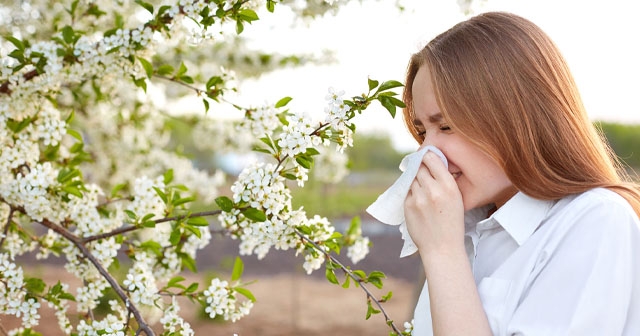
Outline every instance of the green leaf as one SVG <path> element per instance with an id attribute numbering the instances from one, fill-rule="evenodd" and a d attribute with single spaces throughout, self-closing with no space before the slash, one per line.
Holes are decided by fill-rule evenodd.
<path id="1" fill-rule="evenodd" d="M 174 70 L 173 66 L 166 64 L 159 66 L 156 70 L 156 71 L 158 74 L 159 75 L 168 75 L 174 72 Z"/>
<path id="2" fill-rule="evenodd" d="M 253 302 L 256 302 L 256 299 L 254 295 L 248 290 L 244 288 L 240 287 L 235 287 L 234 290 L 244 296 L 248 299 Z"/>
<path id="3" fill-rule="evenodd" d="M 177 227 L 172 230 L 172 231 L 169 239 L 171 244 L 176 247 L 179 243 L 182 236 L 182 233 L 179 227 Z"/>
<path id="4" fill-rule="evenodd" d="M 377 80 L 374 80 L 369 78 L 368 81 L 368 86 L 370 91 L 377 87 L 379 83 Z"/>
<path id="5" fill-rule="evenodd" d="M 192 293 L 196 291 L 197 291 L 199 284 L 196 282 L 195 282 L 190 285 L 189 286 L 185 291 L 185 293 Z"/>
<path id="6" fill-rule="evenodd" d="M 209 108 L 210 108 L 209 103 L 206 99 L 202 98 L 204 99 L 202 100 L 205 108 L 205 113 L 208 112 Z"/>
<path id="7" fill-rule="evenodd" d="M 111 196 L 112 198 L 117 197 L 119 191 L 123 189 L 126 185 L 124 182 L 113 187 L 111 191 Z"/>
<path id="8" fill-rule="evenodd" d="M 174 176 L 174 172 L 173 169 L 169 169 L 164 173 L 163 177 L 163 181 L 165 185 L 169 185 L 173 180 Z"/>
<path id="9" fill-rule="evenodd" d="M 70 124 L 73 120 L 75 116 L 75 110 L 72 110 L 68 117 L 65 119 L 65 123 L 68 124 Z"/>
<path id="10" fill-rule="evenodd" d="M 25 283 L 25 287 L 28 292 L 34 294 L 39 294 L 43 292 L 46 287 L 45 283 L 42 279 L 38 278 L 26 278 Z"/>
<path id="11" fill-rule="evenodd" d="M 62 28 L 62 35 L 64 40 L 67 44 L 71 44 L 74 43 L 75 32 L 71 26 L 68 25 Z"/>
<path id="12" fill-rule="evenodd" d="M 393 118 L 395 117 L 396 111 L 396 105 L 391 101 L 391 97 L 385 96 L 379 96 L 378 99 L 383 107 L 384 107 L 388 110 L 392 117 Z"/>
<path id="13" fill-rule="evenodd" d="M 192 84 L 194 83 L 194 79 L 190 76 L 185 76 L 187 75 L 179 77 L 179 79 L 183 82 L 187 84 Z"/>
<path id="14" fill-rule="evenodd" d="M 153 66 L 151 62 L 143 58 L 139 57 L 136 59 L 138 59 L 144 69 L 146 74 L 148 78 L 151 78 L 153 74 Z"/>
<path id="15" fill-rule="evenodd" d="M 180 256 L 182 261 L 182 265 L 194 273 L 197 273 L 197 269 L 195 260 L 188 255 L 183 253 L 180 253 Z"/>
<path id="16" fill-rule="evenodd" d="M 403 84 L 399 82 L 394 80 L 389 80 L 391 81 L 386 81 L 381 84 L 377 91 L 378 92 L 380 92 L 388 90 L 396 87 L 400 87 L 404 85 Z"/>
<path id="17" fill-rule="evenodd" d="M 259 18 L 256 12 L 250 9 L 245 8 L 245 9 L 240 10 L 238 13 L 238 17 L 245 21 L 250 22 L 254 21 L 259 20 Z"/>
<path id="18" fill-rule="evenodd" d="M 185 65 L 182 61 L 179 67 L 179 68 L 174 76 L 175 78 L 179 78 L 183 76 L 187 71 L 187 67 Z"/>
<path id="19" fill-rule="evenodd" d="M 133 78 L 133 81 L 136 86 L 142 89 L 146 93 L 147 88 L 147 84 L 145 79 L 143 78 L 138 78 L 140 79 Z"/>
<path id="20" fill-rule="evenodd" d="M 368 301 L 367 303 L 368 307 L 366 315 L 366 319 L 368 320 L 370 318 L 372 314 L 376 314 L 380 313 L 380 311 L 374 308 L 371 302 L 372 301 Z"/>
<path id="21" fill-rule="evenodd" d="M 157 187 L 154 186 L 153 188 L 156 192 L 158 196 L 162 199 L 163 203 L 167 204 L 167 200 L 168 200 L 166 193 L 162 191 L 162 190 Z"/>
<path id="22" fill-rule="evenodd" d="M 242 21 L 238 20 L 236 23 L 236 34 L 238 34 L 238 35 L 242 33 L 244 29 L 244 27 L 242 23 Z"/>
<path id="23" fill-rule="evenodd" d="M 180 288 L 184 289 L 185 287 L 179 283 L 185 280 L 185 278 L 181 276 L 176 276 L 172 278 L 171 278 L 167 284 L 166 287 L 170 288 L 173 287 Z"/>
<path id="24" fill-rule="evenodd" d="M 315 155 L 319 155 L 321 153 L 318 150 L 312 147 L 308 147 L 305 153 L 305 154 L 311 156 Z"/>
<path id="25" fill-rule="evenodd" d="M 232 200 L 229 197 L 225 196 L 221 196 L 217 198 L 216 197 L 215 201 L 222 211 L 229 212 L 232 210 L 234 205 Z"/>
<path id="26" fill-rule="evenodd" d="M 325 273 L 325 275 L 328 281 L 334 284 L 339 284 L 338 280 L 333 269 L 329 267 L 327 267 Z"/>
<path id="27" fill-rule="evenodd" d="M 286 106 L 292 99 L 291 97 L 285 97 L 281 99 L 275 104 L 275 107 L 278 108 Z"/>
<path id="28" fill-rule="evenodd" d="M 83 198 L 83 195 L 79 189 L 73 186 L 65 186 L 64 188 L 63 186 L 63 191 L 64 191 L 69 194 L 71 194 L 79 198 Z"/>
<path id="29" fill-rule="evenodd" d="M 194 226 L 189 225 L 185 226 L 185 229 L 190 232 L 198 238 L 201 239 L 202 237 L 202 232 L 199 228 L 195 226 Z"/>
<path id="30" fill-rule="evenodd" d="M 18 133 L 21 131 L 34 121 L 36 119 L 30 118 L 26 118 L 18 122 L 11 119 L 10 119 L 6 121 L 7 127 L 13 131 L 14 133 Z"/>
<path id="31" fill-rule="evenodd" d="M 195 201 L 196 198 L 192 196 L 189 197 L 179 198 L 175 200 L 172 202 L 174 206 L 178 206 L 183 204 L 188 203 Z"/>
<path id="32" fill-rule="evenodd" d="M 231 277 L 231 281 L 234 281 L 239 280 L 244 270 L 244 266 L 243 262 L 240 257 L 236 256 L 233 267 L 233 269 Z"/>
<path id="33" fill-rule="evenodd" d="M 24 43 L 20 40 L 12 36 L 4 36 L 4 38 L 13 44 L 18 50 L 22 51 L 26 48 L 25 47 Z"/>
<path id="34" fill-rule="evenodd" d="M 209 224 L 209 222 L 203 217 L 190 217 L 187 221 L 186 223 L 189 225 L 196 226 L 208 226 Z"/>
<path id="35" fill-rule="evenodd" d="M 257 222 L 262 222 L 266 220 L 266 215 L 264 211 L 253 208 L 247 208 L 242 211 L 242 214 L 249 219 L 250 219 Z"/>
<path id="36" fill-rule="evenodd" d="M 393 294 L 390 290 L 386 295 L 382 296 L 381 301 L 381 302 L 385 302 L 391 299 Z"/>
<path id="37" fill-rule="evenodd" d="M 268 11 L 272 13 L 274 12 L 275 8 L 275 1 L 271 0 L 267 0 L 266 6 Z"/>
<path id="38" fill-rule="evenodd" d="M 347 288 L 349 288 L 350 284 L 351 278 L 350 276 L 346 276 L 345 279 L 344 283 L 343 283 L 342 287 L 346 289 Z"/>
<path id="39" fill-rule="evenodd" d="M 207 81 L 206 86 L 207 91 L 210 90 L 211 87 L 214 87 L 223 82 L 222 78 L 219 76 L 213 76 Z"/>
<path id="40" fill-rule="evenodd" d="M 359 216 L 354 216 L 351 221 L 350 226 L 346 233 L 347 236 L 354 235 L 358 235 L 361 231 L 361 221 Z"/>
<path id="41" fill-rule="evenodd" d="M 135 2 L 144 8 L 152 14 L 154 13 L 154 10 L 153 5 L 150 4 L 141 0 L 135 0 Z"/>
<path id="42" fill-rule="evenodd" d="M 136 220 L 137 216 L 136 215 L 133 211 L 129 210 L 124 210 L 125 214 L 132 220 Z"/>
<path id="43" fill-rule="evenodd" d="M 364 271 L 360 270 L 355 270 L 351 272 L 361 280 L 363 280 L 367 278 L 366 273 Z"/>
<path id="44" fill-rule="evenodd" d="M 301 155 L 297 155 L 295 158 L 296 162 L 301 166 L 307 169 L 311 169 L 313 162 L 313 158 L 312 158 L 309 156 Z"/>

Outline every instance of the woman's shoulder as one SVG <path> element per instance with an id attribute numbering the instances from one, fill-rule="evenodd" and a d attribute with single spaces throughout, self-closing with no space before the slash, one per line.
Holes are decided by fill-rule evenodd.
<path id="1" fill-rule="evenodd" d="M 559 200 L 551 211 L 550 219 L 554 217 L 566 224 L 569 222 L 574 222 L 571 226 L 575 226 L 581 229 L 588 227 L 596 231 L 605 230 L 611 232 L 611 230 L 629 233 L 634 232 L 640 235 L 640 220 L 632 207 L 624 197 L 614 191 L 604 188 L 594 188 L 579 194 L 568 196 Z"/>

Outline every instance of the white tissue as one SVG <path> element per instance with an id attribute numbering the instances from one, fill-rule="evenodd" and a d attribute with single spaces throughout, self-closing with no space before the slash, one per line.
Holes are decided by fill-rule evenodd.
<path id="1" fill-rule="evenodd" d="M 414 253 L 418 250 L 411 238 L 407 230 L 404 214 L 404 202 L 409 191 L 411 184 L 416 176 L 424 155 L 429 151 L 431 151 L 439 156 L 447 167 L 448 165 L 447 160 L 443 153 L 437 148 L 433 146 L 426 146 L 418 151 L 410 154 L 403 158 L 400 164 L 399 169 L 403 172 L 396 182 L 377 198 L 378 199 L 365 210 L 382 223 L 390 225 L 398 225 L 404 244 L 399 257 L 405 257 Z"/>

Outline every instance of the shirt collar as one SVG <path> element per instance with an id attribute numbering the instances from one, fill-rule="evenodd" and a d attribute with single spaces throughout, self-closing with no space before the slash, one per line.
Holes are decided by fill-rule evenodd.
<path id="1" fill-rule="evenodd" d="M 479 208 L 467 218 L 471 220 L 476 219 L 476 230 L 483 230 L 489 229 L 499 225 L 521 246 L 535 231 L 546 217 L 549 211 L 555 202 L 536 199 L 530 197 L 519 191 L 508 201 L 488 218 L 483 220 L 482 219 L 487 217 L 479 217 L 481 213 L 487 214 L 488 208 L 486 207 Z M 477 219 L 481 219 L 478 223 Z"/>

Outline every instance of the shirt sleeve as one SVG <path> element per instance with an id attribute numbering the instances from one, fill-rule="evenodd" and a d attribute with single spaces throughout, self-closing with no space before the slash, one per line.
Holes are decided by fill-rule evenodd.
<path id="1" fill-rule="evenodd" d="M 570 227 L 554 238 L 556 243 L 542 253 L 538 272 L 531 281 L 528 291 L 524 293 L 506 329 L 508 335 L 640 335 L 640 323 L 631 319 L 640 319 L 640 296 L 638 286 L 640 279 L 640 230 L 638 218 L 626 201 L 606 201 L 601 199 L 597 202 L 587 202 L 566 214 L 559 223 Z"/>

